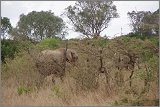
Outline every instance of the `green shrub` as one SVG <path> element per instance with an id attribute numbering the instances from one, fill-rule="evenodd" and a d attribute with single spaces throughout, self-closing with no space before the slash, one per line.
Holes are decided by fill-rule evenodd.
<path id="1" fill-rule="evenodd" d="M 15 78 L 15 82 L 14 80 L 13 82 L 19 85 L 30 86 L 35 86 L 36 83 L 39 77 L 39 74 L 35 66 L 35 62 L 34 61 L 29 54 L 24 51 L 25 52 L 23 52 L 16 54 L 14 59 L 13 60 L 9 59 L 6 59 L 6 64 L 3 64 L 2 67 L 2 81 L 5 81 L 10 78 Z"/>
<path id="2" fill-rule="evenodd" d="M 121 106 L 122 104 L 122 103 L 116 100 L 113 102 L 112 101 L 112 106 Z"/>
<path id="3" fill-rule="evenodd" d="M 101 37 L 98 37 L 100 38 L 90 40 L 90 42 L 96 46 L 103 47 L 104 47 L 108 44 L 109 40 Z"/>
<path id="4" fill-rule="evenodd" d="M 19 50 L 17 46 L 17 42 L 12 40 L 2 40 L 1 43 L 1 58 L 2 62 L 5 62 L 5 58 L 9 58 L 13 59 L 16 52 L 20 51 Z"/>
<path id="5" fill-rule="evenodd" d="M 143 106 L 143 101 L 138 99 L 134 100 L 133 100 L 129 103 L 131 103 L 131 106 Z"/>
<path id="6" fill-rule="evenodd" d="M 56 85 L 54 85 L 51 90 L 52 90 L 53 93 L 60 98 L 64 98 L 64 94 L 65 95 L 60 89 L 61 88 Z"/>
<path id="7" fill-rule="evenodd" d="M 125 42 L 128 42 L 132 39 L 130 37 L 126 36 L 122 36 L 122 40 Z"/>
<path id="8" fill-rule="evenodd" d="M 153 44 L 156 46 L 159 46 L 159 39 L 155 37 L 150 37 L 148 40 Z"/>
<path id="9" fill-rule="evenodd" d="M 18 95 L 27 94 L 30 92 L 31 92 L 31 88 L 22 86 L 21 86 L 17 88 L 17 91 Z"/>
<path id="10" fill-rule="evenodd" d="M 129 34 L 125 36 L 129 37 L 134 38 L 132 37 L 139 39 L 144 40 L 148 39 L 149 40 L 154 44 L 158 46 L 159 46 L 159 41 L 157 36 L 151 35 L 144 35 L 143 33 L 143 35 L 139 33 L 129 33 Z"/>
<path id="11" fill-rule="evenodd" d="M 42 40 L 40 43 L 39 42 L 37 46 L 42 49 L 54 49 L 59 47 L 60 45 L 60 43 L 61 39 L 57 38 L 49 38 Z"/>
<path id="12" fill-rule="evenodd" d="M 2 62 L 5 62 L 5 58 L 15 59 L 14 58 L 16 53 L 23 51 L 28 51 L 28 50 L 31 45 L 32 44 L 28 41 L 21 41 L 11 40 L 7 39 L 9 40 L 2 40 L 1 43 L 1 50 L 2 48 L 1 54 L 1 58 Z"/>
<path id="13" fill-rule="evenodd" d="M 138 39 L 138 38 L 142 40 L 146 40 L 144 39 L 148 38 L 148 35 L 143 35 L 139 33 L 131 33 L 126 36 L 133 37 L 134 37 Z"/>

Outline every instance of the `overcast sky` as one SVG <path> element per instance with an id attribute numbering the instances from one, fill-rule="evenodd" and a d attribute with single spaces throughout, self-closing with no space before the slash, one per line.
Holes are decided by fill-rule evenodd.
<path id="1" fill-rule="evenodd" d="M 51 11 L 55 13 L 55 15 L 60 16 L 64 11 L 64 9 L 70 5 L 74 5 L 76 1 L 1 1 L 1 16 L 4 17 L 8 17 L 10 20 L 13 27 L 15 27 L 19 19 L 20 14 L 22 14 L 22 13 L 26 15 L 27 14 L 30 12 L 35 11 L 44 11 L 53 10 Z M 132 31 L 129 25 L 129 19 L 127 15 L 127 12 L 130 12 L 134 10 L 141 11 L 149 11 L 153 12 L 157 10 L 159 7 L 159 1 L 114 1 L 113 4 L 116 5 L 117 9 L 117 13 L 118 12 L 120 17 L 118 18 L 112 19 L 110 23 L 109 22 L 109 27 L 100 35 L 104 36 L 105 35 L 111 37 L 115 36 L 119 36 L 121 32 L 121 27 L 122 29 L 122 33 L 125 34 L 126 34 Z M 69 30 L 69 36 L 68 34 L 67 38 L 72 38 L 79 37 L 80 34 L 75 32 L 71 30 Z M 66 18 L 63 20 L 66 21 Z M 69 28 L 72 28 L 70 25 Z"/>

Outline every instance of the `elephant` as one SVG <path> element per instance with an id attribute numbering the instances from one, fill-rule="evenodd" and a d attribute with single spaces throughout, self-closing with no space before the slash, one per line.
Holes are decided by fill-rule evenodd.
<path id="1" fill-rule="evenodd" d="M 137 55 L 133 53 L 127 53 L 126 55 L 122 55 L 118 54 L 118 56 L 115 52 L 114 56 L 115 58 L 114 59 L 115 67 L 119 69 L 117 70 L 122 70 L 124 68 L 130 71 L 131 71 L 131 73 L 129 77 L 130 81 L 130 88 L 132 84 L 132 78 L 134 73 L 134 69 L 137 64 L 138 69 L 140 69 L 139 63 L 139 59 L 138 55 Z"/>
<path id="2" fill-rule="evenodd" d="M 118 68 L 118 70 L 121 70 L 125 68 L 125 69 L 130 70 L 134 69 L 135 60 L 137 60 L 130 57 L 127 55 L 119 54 L 115 53 L 113 58 L 113 62 L 114 62 L 116 68 Z"/>
<path id="3" fill-rule="evenodd" d="M 54 76 L 58 77 L 63 81 L 63 77 L 65 76 L 65 70 L 66 62 L 70 63 L 71 65 L 75 66 L 77 61 L 78 61 L 78 55 L 76 51 L 72 49 L 67 49 L 67 50 L 64 48 L 58 48 L 60 49 L 52 50 L 44 50 L 40 52 L 37 58 L 36 65 L 37 68 L 39 73 L 40 73 L 41 78 L 40 81 L 41 79 L 41 83 L 44 78 L 53 74 L 54 75 L 52 78 L 52 82 L 55 82 L 54 77 Z"/>

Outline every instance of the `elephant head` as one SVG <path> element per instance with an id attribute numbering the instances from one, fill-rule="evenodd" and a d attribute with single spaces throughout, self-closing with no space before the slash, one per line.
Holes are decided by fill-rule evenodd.
<path id="1" fill-rule="evenodd" d="M 76 65 L 74 64 L 76 63 L 78 59 L 78 55 L 76 51 L 71 49 L 67 49 L 66 54 L 66 61 L 72 64 L 72 65 Z"/>

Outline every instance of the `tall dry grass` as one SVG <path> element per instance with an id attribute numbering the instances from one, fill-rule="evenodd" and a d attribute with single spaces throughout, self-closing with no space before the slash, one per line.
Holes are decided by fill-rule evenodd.
<path id="1" fill-rule="evenodd" d="M 7 83 L 14 84 L 10 86 L 3 85 L 2 87 L 3 93 L 3 100 L 1 103 L 1 105 L 30 105 L 28 106 L 35 105 L 42 105 L 46 106 L 48 105 L 52 106 L 59 105 L 85 105 L 83 106 L 90 105 L 111 105 L 111 101 L 112 103 L 116 98 L 117 100 L 117 96 L 105 96 L 108 94 L 105 94 L 105 87 L 103 87 L 103 84 L 101 84 L 102 86 L 97 89 L 93 91 L 87 91 L 81 90 L 83 91 L 78 90 L 78 92 L 74 86 L 74 80 L 67 76 L 66 77 L 63 84 L 58 77 L 56 80 L 56 84 L 54 85 L 51 81 L 51 77 L 49 77 L 45 79 L 45 83 L 38 91 L 36 90 L 32 90 L 32 91 L 28 93 L 24 93 L 21 95 L 19 95 L 17 91 L 17 87 L 15 85 L 14 86 L 16 80 L 14 79 L 6 81 Z"/>
<path id="2" fill-rule="evenodd" d="M 90 71 L 86 70 L 92 67 L 88 67 L 86 64 L 81 62 L 82 60 L 86 61 L 82 58 L 79 63 L 81 63 L 78 67 L 72 67 L 69 63 L 67 68 L 66 75 L 64 82 L 61 81 L 60 78 L 56 78 L 56 84 L 53 84 L 51 80 L 52 76 L 45 78 L 44 82 L 39 89 L 37 89 L 36 84 L 39 78 L 39 73 L 38 73 L 33 59 L 28 53 L 24 52 L 22 52 L 15 57 L 15 59 L 6 61 L 7 62 L 4 66 L 3 64 L 2 81 L 2 92 L 3 92 L 2 96 L 3 100 L 2 99 L 1 105 L 110 105 L 109 101 L 110 102 L 112 101 L 111 97 L 107 96 L 103 80 L 104 76 L 98 78 L 102 78 L 98 80 L 97 79 L 97 75 L 93 75 L 97 72 L 93 72 L 97 68 L 90 69 Z M 94 87 L 98 84 L 95 82 L 99 82 L 101 84 L 100 87 Z M 94 73 L 91 75 L 89 74 Z M 79 84 L 84 83 L 81 85 Z"/>
<path id="3" fill-rule="evenodd" d="M 158 89 L 156 81 L 151 81 L 149 91 L 141 94 L 144 89 L 144 82 L 140 75 L 141 71 L 135 66 L 135 74 L 133 77 L 133 81 L 132 87 L 129 87 L 129 83 L 128 78 L 131 72 L 123 68 L 120 72 L 114 65 L 113 61 L 109 58 L 104 56 L 103 62 L 104 64 L 103 66 L 107 69 L 108 73 L 106 76 L 105 73 L 100 73 L 99 70 L 100 63 L 99 58 L 89 54 L 83 51 L 76 46 L 80 45 L 76 42 L 74 42 L 74 46 L 72 42 L 67 46 L 71 47 L 77 51 L 79 55 L 79 60 L 77 66 L 74 67 L 67 63 L 66 74 L 63 83 L 59 78 L 55 78 L 55 84 L 52 83 L 52 76 L 45 78 L 44 82 L 39 89 L 36 85 L 39 80 L 39 74 L 35 66 L 34 59 L 34 55 L 36 55 L 36 52 L 31 54 L 30 56 L 27 52 L 23 52 L 19 54 L 12 60 L 8 59 L 6 64 L 2 66 L 2 97 L 3 99 L 0 105 L 30 105 L 28 106 L 35 105 L 52 106 L 69 105 L 76 106 L 103 105 L 107 106 L 112 105 L 157 105 L 157 103 L 151 101 L 151 99 L 157 99 L 160 97 L 157 95 Z M 92 52 L 96 51 L 97 47 L 91 49 Z M 105 49 L 104 53 L 106 53 L 110 50 Z M 151 104 L 147 104 L 150 100 Z M 141 69 L 142 71 L 145 69 Z"/>

